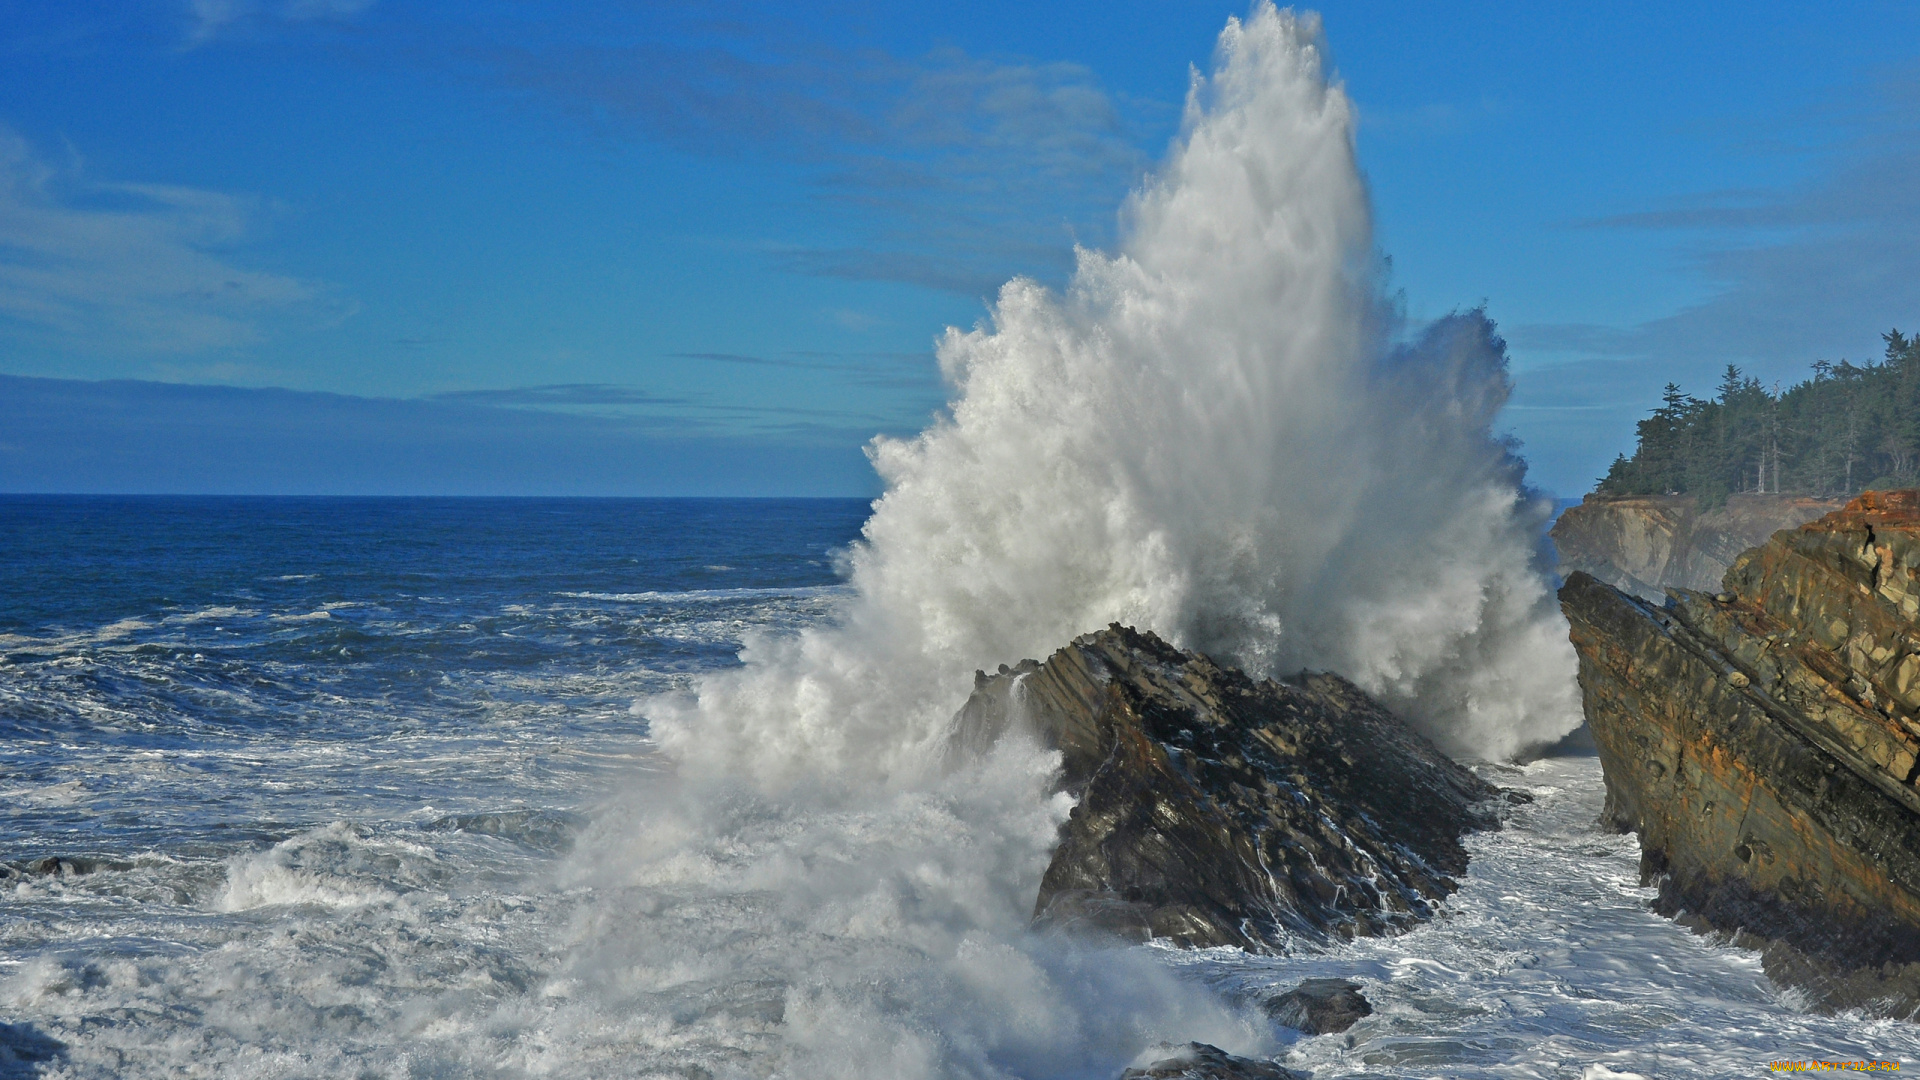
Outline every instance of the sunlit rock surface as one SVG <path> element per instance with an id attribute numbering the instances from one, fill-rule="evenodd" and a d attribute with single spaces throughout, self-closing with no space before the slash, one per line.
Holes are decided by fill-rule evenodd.
<path id="1" fill-rule="evenodd" d="M 1831 1006 L 1867 1005 L 1910 1016 L 1920 997 L 1920 790 L 1915 784 L 1920 741 L 1920 491 L 1869 493 L 1817 521 L 1780 534 L 1734 561 L 1718 594 L 1678 591 L 1659 609 L 1578 572 L 1560 592 L 1577 651 L 1586 713 L 1606 773 L 1608 821 L 1640 834 L 1646 878 L 1660 883 L 1659 908 L 1726 930 L 1756 935 L 1775 978 L 1807 986 Z"/>
<path id="2" fill-rule="evenodd" d="M 1068 930 L 1093 930 L 1200 947 L 1227 945 L 1266 951 L 1294 934 L 1317 938 L 1388 933 L 1429 916 L 1467 866 L 1462 833 L 1498 824 L 1498 791 L 1458 765 L 1343 678 L 1314 673 L 1283 681 L 1258 681 L 1158 639 L 1117 625 L 1074 641 L 1041 664 L 1031 660 L 993 676 L 980 673 L 955 735 L 957 749 L 982 748 L 1017 724 L 1063 754 L 1062 787 L 1079 799 L 1041 884 L 1035 911 L 1037 922 Z"/>
<path id="3" fill-rule="evenodd" d="M 1626 592 L 1660 603 L 1669 588 L 1716 591 L 1725 572 L 1741 553 L 1766 541 L 1777 530 L 1790 529 L 1842 507 L 1845 502 L 1790 495 L 1732 495 L 1722 507 L 1701 513 L 1694 496 L 1609 496 L 1590 493 L 1581 504 L 1564 510 L 1551 531 L 1563 575 L 1581 571 Z"/>

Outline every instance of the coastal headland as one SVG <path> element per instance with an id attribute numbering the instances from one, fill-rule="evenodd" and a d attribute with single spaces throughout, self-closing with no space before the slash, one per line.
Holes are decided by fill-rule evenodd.
<path id="1" fill-rule="evenodd" d="M 1579 656 L 1584 708 L 1606 774 L 1606 823 L 1641 837 L 1643 880 L 1660 888 L 1656 908 L 1764 949 L 1765 969 L 1776 981 L 1806 987 L 1823 1004 L 1911 1016 L 1920 1006 L 1920 687 L 1920 491 L 1867 492 L 1837 511 L 1774 537 L 1734 559 L 1717 593 L 1674 588 L 1660 607 L 1577 570 L 1559 593 Z"/>

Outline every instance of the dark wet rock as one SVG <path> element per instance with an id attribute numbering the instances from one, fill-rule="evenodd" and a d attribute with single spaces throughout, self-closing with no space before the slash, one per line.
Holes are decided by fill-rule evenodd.
<path id="1" fill-rule="evenodd" d="M 1151 1057 L 1151 1064 L 1125 1069 L 1118 1080 L 1307 1080 L 1306 1075 L 1268 1062 L 1231 1055 L 1210 1044 L 1192 1042 L 1182 1045 L 1161 1043 L 1144 1056 Z"/>
<path id="2" fill-rule="evenodd" d="M 1374 1010 L 1362 993 L 1360 985 L 1344 979 L 1317 978 L 1305 980 L 1293 990 L 1270 998 L 1265 1004 L 1267 1014 L 1279 1023 L 1307 1034 L 1343 1033 Z"/>
<path id="3" fill-rule="evenodd" d="M 455 831 L 503 838 L 543 852 L 564 853 L 571 850 L 578 834 L 586 826 L 588 819 L 583 815 L 567 811 L 524 809 L 445 816 L 425 825 L 428 831 Z"/>
<path id="4" fill-rule="evenodd" d="M 1920 491 L 1865 494 L 1840 512 L 1776 536 L 1734 561 L 1717 593 L 1677 591 L 1657 608 L 1577 572 L 1560 592 L 1578 654 L 1585 710 L 1607 779 L 1606 822 L 1641 836 L 1643 878 L 1659 887 L 1657 909 L 1761 949 L 1764 967 L 1777 981 L 1805 987 L 1827 1005 L 1911 1015 L 1920 1005 L 1920 750 Z"/>
<path id="5" fill-rule="evenodd" d="M 981 672 L 954 734 L 955 752 L 978 750 L 1018 723 L 1063 755 L 1062 787 L 1078 800 L 1042 882 L 1034 911 L 1037 924 L 1069 931 L 1095 931 L 1198 947 L 1230 945 L 1264 952 L 1295 934 L 1319 939 L 1396 932 L 1432 914 L 1468 864 L 1462 834 L 1498 824 L 1498 791 L 1455 763 L 1349 682 L 1326 673 L 1262 682 L 1146 634 L 1117 626 L 1073 641 L 1042 664 L 1029 660 L 991 677 Z"/>
<path id="6" fill-rule="evenodd" d="M 1844 506 L 1844 501 L 1789 495 L 1732 495 L 1723 506 L 1702 513 L 1694 496 L 1609 496 L 1591 493 L 1579 504 L 1562 512 L 1551 532 L 1563 575 L 1579 570 L 1621 590 L 1660 603 L 1669 588 L 1715 591 L 1730 564 L 1743 552 L 1766 541 L 1775 531 L 1793 528 Z"/>

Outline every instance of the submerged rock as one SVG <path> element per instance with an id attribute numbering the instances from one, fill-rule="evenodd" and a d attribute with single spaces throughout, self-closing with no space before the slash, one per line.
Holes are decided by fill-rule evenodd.
<path id="1" fill-rule="evenodd" d="M 1608 823 L 1640 833 L 1645 881 L 1659 884 L 1658 909 L 1698 925 L 1742 933 L 1759 948 L 1770 976 L 1807 987 L 1831 1007 L 1868 1006 L 1909 1016 L 1920 1004 L 1920 793 L 1915 784 L 1920 741 L 1920 491 L 1868 493 L 1837 512 L 1775 537 L 1735 560 L 1718 594 L 1678 591 L 1659 609 L 1577 572 L 1560 592 L 1579 657 L 1584 706 L 1606 776 Z"/>
<path id="2" fill-rule="evenodd" d="M 1551 532 L 1563 573 L 1582 571 L 1614 587 L 1659 603 L 1668 588 L 1714 590 L 1733 561 L 1744 551 L 1763 542 L 1777 530 L 1793 528 L 1843 506 L 1843 501 L 1788 495 L 1732 495 L 1723 506 L 1702 513 L 1694 496 L 1609 496 L 1592 494 L 1560 515 Z"/>
<path id="3" fill-rule="evenodd" d="M 1145 1056 L 1155 1056 L 1151 1064 L 1126 1069 L 1119 1080 L 1306 1080 L 1305 1075 L 1268 1062 L 1231 1055 L 1210 1044 L 1191 1042 L 1183 1046 L 1161 1042 Z"/>
<path id="4" fill-rule="evenodd" d="M 1307 1034 L 1343 1033 L 1374 1010 L 1362 993 L 1360 984 L 1342 979 L 1320 978 L 1305 980 L 1295 989 L 1269 999 L 1264 1006 L 1268 1015 L 1279 1023 Z"/>
<path id="5" fill-rule="evenodd" d="M 982 749 L 1017 724 L 1063 754 L 1061 786 L 1079 799 L 1043 879 L 1035 907 L 1036 923 L 1068 930 L 1093 930 L 1196 947 L 1231 945 L 1258 951 L 1278 947 L 1290 933 L 1315 938 L 1392 933 L 1430 915 L 1468 865 L 1462 834 L 1498 825 L 1497 790 L 1449 759 L 1352 684 L 1328 673 L 1262 682 L 1144 633 L 1116 626 L 1078 639 L 1042 663 L 1029 660 L 993 676 L 980 673 L 954 733 L 955 750 Z"/>
<path id="6" fill-rule="evenodd" d="M 88 856 L 47 856 L 40 858 L 16 862 L 0 863 L 0 883 L 15 877 L 36 876 L 49 876 L 66 878 L 83 876 L 103 871 L 127 871 L 135 865 L 128 861 Z"/>

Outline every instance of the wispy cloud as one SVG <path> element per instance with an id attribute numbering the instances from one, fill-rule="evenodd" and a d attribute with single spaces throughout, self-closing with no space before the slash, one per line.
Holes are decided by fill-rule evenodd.
<path id="1" fill-rule="evenodd" d="M 106 382 L 0 376 L 0 491 L 384 494 L 872 495 L 878 483 L 858 449 L 861 440 L 807 419 L 774 422 L 767 431 L 741 434 L 717 428 L 464 403 L 355 397 L 335 394 L 118 380 Z"/>
<path id="2" fill-rule="evenodd" d="M 590 34 L 561 38 L 516 22 L 509 32 L 468 31 L 465 46 L 451 51 L 481 77 L 572 114 L 603 132 L 644 137 L 697 154 L 775 156 L 803 168 L 836 243 L 767 238 L 773 261 L 802 274 L 905 282 L 977 295 L 1017 272 L 1052 274 L 1067 268 L 1073 238 L 1098 244 L 1111 236 L 1114 207 L 1149 164 L 1144 146 L 1165 136 L 1178 116 L 1173 105 L 1127 99 L 1108 91 L 1092 71 L 1078 64 L 971 55 L 951 48 L 911 57 L 828 44 L 803 27 L 763 13 L 730 23 L 654 10 L 640 23 L 603 22 Z"/>
<path id="3" fill-rule="evenodd" d="M 930 353 L 882 352 L 843 353 L 835 352 L 800 351 L 782 355 L 764 356 L 709 352 L 669 354 L 672 358 L 818 372 L 830 372 L 840 376 L 845 383 L 880 389 L 890 389 L 937 393 L 941 386 L 937 365 Z"/>
<path id="4" fill-rule="evenodd" d="M 688 404 L 690 399 L 659 396 L 639 388 L 614 384 L 555 384 L 520 388 L 453 391 L 433 395 L 434 400 L 513 407 L 675 405 Z"/>
<path id="5" fill-rule="evenodd" d="M 250 236 L 263 208 L 251 198 L 178 186 L 91 180 L 78 165 L 62 169 L 48 164 L 15 132 L 0 125 L 0 334 L 56 346 L 155 353 L 188 353 L 245 345 L 261 340 L 271 323 L 291 315 L 320 316 L 326 291 L 314 283 L 237 264 L 228 251 Z"/>
<path id="6" fill-rule="evenodd" d="M 203 44 L 225 33 L 279 23 L 292 23 L 345 20 L 371 7 L 375 0 L 278 0 L 274 2 L 259 0 L 187 0 L 188 38 L 190 44 Z"/>
<path id="7" fill-rule="evenodd" d="M 1847 230 L 1836 235 L 1810 235 L 1748 247 L 1708 247 L 1692 256 L 1700 274 L 1720 287 L 1712 297 L 1666 316 L 1627 328 L 1574 324 L 1519 326 L 1508 335 L 1514 346 L 1608 357 L 1648 357 L 1715 369 L 1727 363 L 1762 367 L 1771 372 L 1804 374 L 1805 365 L 1818 358 L 1877 359 L 1879 333 L 1889 328 L 1920 326 L 1920 228 L 1891 226 L 1885 229 Z"/>
<path id="8" fill-rule="evenodd" d="M 911 428 L 925 418 L 919 414 L 906 418 L 864 408 L 818 408 L 722 400 L 706 394 L 662 395 L 639 387 L 618 384 L 554 384 L 528 387 L 450 391 L 427 396 L 429 402 L 520 411 L 552 412 L 634 424 L 638 429 L 664 435 L 810 439 L 815 437 L 863 442 L 877 429 Z M 812 360 L 802 357 L 765 358 L 721 353 L 675 354 L 678 358 L 762 366 L 852 373 L 851 382 L 886 385 L 885 364 L 853 362 L 834 356 Z"/>
<path id="9" fill-rule="evenodd" d="M 1649 231 L 1673 236 L 1681 263 L 1714 289 L 1710 297 L 1668 315 L 1629 327 L 1562 324 L 1511 327 L 1508 336 L 1514 346 L 1610 357 L 1640 357 L 1712 365 L 1730 362 L 1798 372 L 1815 358 L 1873 358 L 1879 333 L 1892 326 L 1920 326 L 1920 156 L 1920 93 L 1912 81 L 1892 81 L 1867 103 L 1844 116 L 1818 116 L 1830 144 L 1818 149 L 1820 165 L 1809 179 L 1784 188 L 1727 190 L 1694 195 L 1665 205 L 1576 222 L 1579 228 Z"/>
<path id="10" fill-rule="evenodd" d="M 754 366 L 794 368 L 811 366 L 798 361 L 786 358 L 771 358 L 749 355 L 713 352 L 685 352 L 669 354 L 672 358 L 687 359 Z"/>
<path id="11" fill-rule="evenodd" d="M 1400 137 L 1449 137 L 1471 129 L 1491 118 L 1507 113 L 1510 107 L 1506 102 L 1490 97 L 1484 97 L 1476 102 L 1462 104 L 1449 101 L 1433 101 L 1411 107 L 1397 108 L 1362 108 L 1360 128 L 1363 134 L 1384 134 Z"/>
<path id="12" fill-rule="evenodd" d="M 437 70 L 573 120 L 608 138 L 645 140 L 699 156 L 751 158 L 798 171 L 807 208 L 758 240 L 768 262 L 799 274 L 908 283 L 973 296 L 988 294 L 1014 272 L 1058 279 L 1071 268 L 1073 241 L 1105 246 L 1114 236 L 1115 209 L 1178 121 L 1178 103 L 1135 99 L 1115 92 L 1085 65 L 944 48 L 910 55 L 848 43 L 792 7 L 746 0 L 723 11 L 707 5 L 563 5 L 531 19 L 509 5 L 377 5 L 374 0 L 161 0 L 162 33 L 179 35 L 188 49 L 348 26 L 354 33 L 331 35 L 329 47 L 362 62 Z"/>

